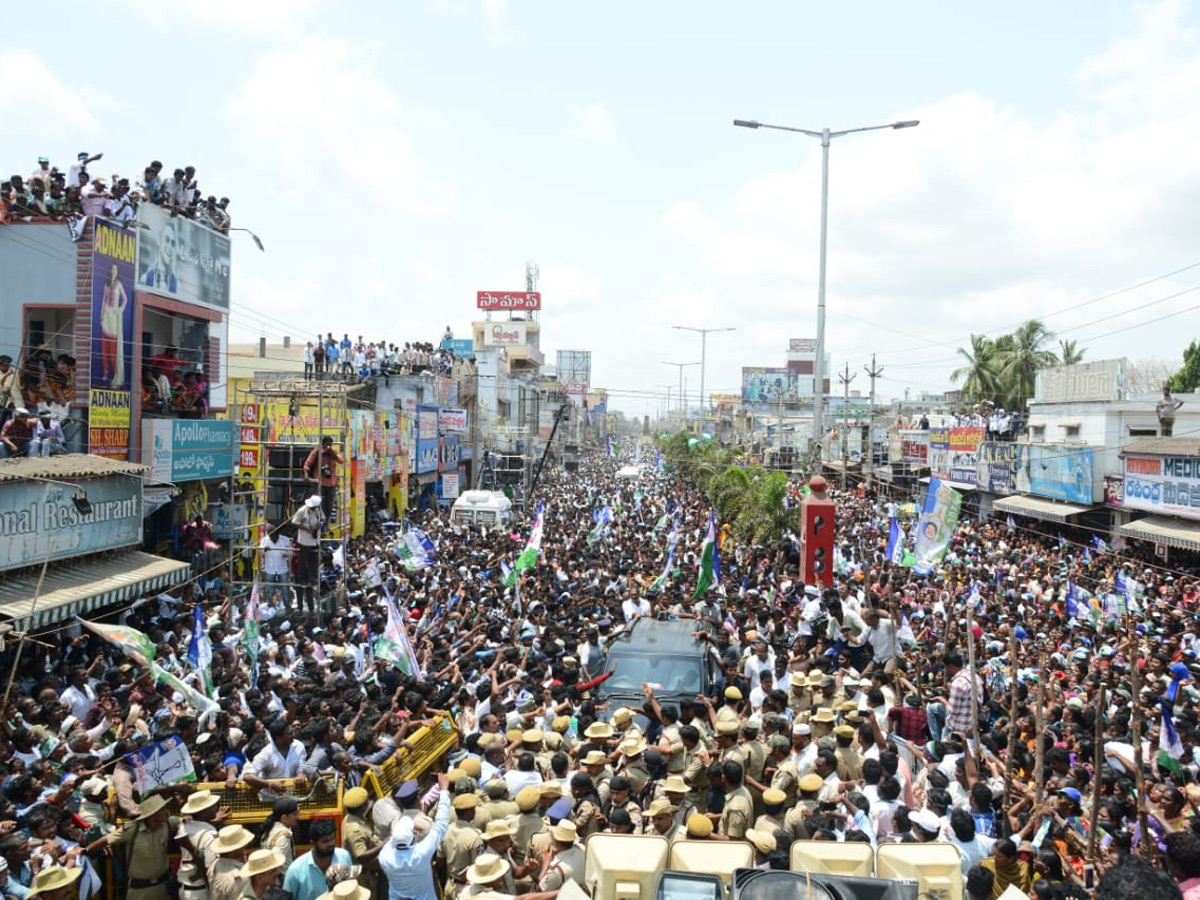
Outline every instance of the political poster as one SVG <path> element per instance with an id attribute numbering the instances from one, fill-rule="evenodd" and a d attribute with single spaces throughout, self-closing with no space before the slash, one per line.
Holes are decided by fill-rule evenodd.
<path id="1" fill-rule="evenodd" d="M 918 518 L 914 551 L 914 572 L 927 576 L 946 553 L 953 535 L 961 509 L 961 495 L 934 475 L 930 480 L 927 493 Z"/>
<path id="2" fill-rule="evenodd" d="M 137 289 L 228 313 L 230 306 L 230 243 L 228 237 L 187 218 L 171 215 L 167 208 L 144 203 L 138 210 L 139 232 L 137 254 Z"/>
<path id="3" fill-rule="evenodd" d="M 138 796 L 144 796 L 156 787 L 181 782 L 195 782 L 196 778 L 189 749 L 180 736 L 173 736 L 125 755 L 125 759 L 133 768 Z"/>

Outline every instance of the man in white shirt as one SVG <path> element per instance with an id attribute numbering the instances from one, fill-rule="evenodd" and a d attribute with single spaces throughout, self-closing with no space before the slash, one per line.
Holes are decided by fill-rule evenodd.
<path id="1" fill-rule="evenodd" d="M 295 739 L 291 725 L 281 718 L 273 720 L 268 729 L 270 740 L 266 745 L 243 769 L 243 779 L 246 783 L 261 790 L 268 790 L 273 782 L 292 779 L 303 782 L 302 768 L 307 758 L 307 753 L 302 743 Z"/>
<path id="2" fill-rule="evenodd" d="M 70 674 L 70 684 L 60 695 L 60 700 L 68 706 L 71 715 L 84 723 L 97 698 L 95 691 L 87 682 L 87 671 L 82 668 L 74 668 Z"/>
<path id="3" fill-rule="evenodd" d="M 278 586 L 274 589 L 268 589 L 268 594 L 273 596 L 276 589 L 280 592 L 287 606 L 290 595 L 288 587 L 293 541 L 281 528 L 268 525 L 268 532 L 261 538 L 260 547 L 262 552 L 261 567 L 265 583 Z"/>

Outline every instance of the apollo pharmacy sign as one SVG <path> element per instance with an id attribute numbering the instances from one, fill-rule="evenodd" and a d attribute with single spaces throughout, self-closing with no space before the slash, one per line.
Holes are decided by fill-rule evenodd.
<path id="1" fill-rule="evenodd" d="M 128 546 L 141 545 L 143 507 L 142 480 L 136 476 L 115 475 L 81 481 L 91 509 L 85 516 L 73 503 L 74 489 L 62 485 L 19 481 L 0 483 L 0 571 L 42 564 L 46 559 L 57 560 Z"/>

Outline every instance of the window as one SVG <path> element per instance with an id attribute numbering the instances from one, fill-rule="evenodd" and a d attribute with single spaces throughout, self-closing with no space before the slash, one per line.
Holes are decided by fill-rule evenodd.
<path id="1" fill-rule="evenodd" d="M 1061 426 L 1064 432 L 1064 437 L 1069 438 L 1079 438 L 1080 434 L 1080 426 L 1077 424 L 1073 424 L 1069 425 L 1063 425 Z"/>
<path id="2" fill-rule="evenodd" d="M 1031 440 L 1039 441 L 1044 440 L 1045 434 L 1045 425 L 1029 425 L 1029 431 Z"/>
<path id="3" fill-rule="evenodd" d="M 1158 431 L 1154 428 L 1135 428 L 1129 427 L 1128 432 L 1130 437 L 1154 437 L 1158 436 Z"/>

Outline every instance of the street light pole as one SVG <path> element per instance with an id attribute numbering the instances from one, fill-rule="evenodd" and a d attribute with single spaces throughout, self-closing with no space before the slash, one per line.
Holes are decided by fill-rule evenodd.
<path id="1" fill-rule="evenodd" d="M 686 418 L 686 410 L 683 404 L 684 393 L 683 378 L 683 368 L 688 366 L 701 365 L 699 362 L 689 362 L 685 363 L 662 361 L 662 364 L 674 366 L 678 368 L 679 382 L 679 389 L 678 398 L 680 403 L 681 419 Z"/>
<path id="2" fill-rule="evenodd" d="M 734 126 L 754 129 L 763 128 L 799 133 L 820 140 L 822 149 L 822 172 L 820 224 L 816 356 L 814 367 L 813 432 L 819 450 L 823 434 L 824 404 L 825 321 L 826 305 L 826 271 L 829 153 L 830 143 L 833 138 L 861 132 L 888 129 L 897 130 L 919 126 L 919 120 L 906 120 L 880 125 L 833 131 L 828 128 L 818 131 L 738 119 L 733 122 Z"/>
<path id="3" fill-rule="evenodd" d="M 717 332 L 735 331 L 737 327 L 702 328 L 689 326 L 671 325 L 673 329 L 692 331 L 700 334 L 702 338 L 701 380 L 700 393 L 702 417 L 706 417 L 708 408 L 707 398 L 705 394 L 706 343 L 707 334 Z"/>

